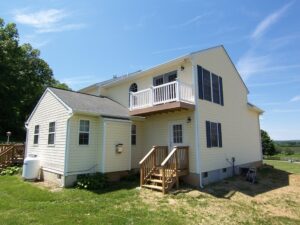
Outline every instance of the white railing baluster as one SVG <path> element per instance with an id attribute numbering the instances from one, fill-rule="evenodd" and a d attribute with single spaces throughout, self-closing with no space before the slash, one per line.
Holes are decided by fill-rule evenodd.
<path id="1" fill-rule="evenodd" d="M 130 92 L 130 110 L 140 109 L 149 107 L 160 104 L 163 104 L 176 101 L 180 101 L 189 103 L 194 104 L 194 99 L 195 101 L 193 86 L 178 80 L 157 86 L 156 86 L 136 92 Z"/>

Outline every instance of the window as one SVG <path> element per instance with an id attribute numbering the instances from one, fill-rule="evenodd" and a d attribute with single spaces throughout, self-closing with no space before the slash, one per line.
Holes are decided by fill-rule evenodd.
<path id="1" fill-rule="evenodd" d="M 203 178 L 207 178 L 208 176 L 208 172 L 203 172 Z"/>
<path id="2" fill-rule="evenodd" d="M 212 100 L 211 95 L 211 79 L 210 72 L 204 69 L 203 70 L 203 90 L 204 96 L 203 96 L 205 100 L 211 101 Z"/>
<path id="3" fill-rule="evenodd" d="M 136 125 L 132 125 L 131 128 L 131 143 L 132 145 L 136 145 Z"/>
<path id="4" fill-rule="evenodd" d="M 89 135 L 90 121 L 86 120 L 80 120 L 79 129 L 79 145 L 88 145 L 89 143 Z"/>
<path id="5" fill-rule="evenodd" d="M 222 78 L 201 67 L 202 66 L 197 66 L 198 77 L 198 81 L 199 99 L 208 100 L 206 101 L 211 101 L 217 104 L 224 105 L 223 91 L 223 87 Z"/>
<path id="6" fill-rule="evenodd" d="M 36 144 L 38 144 L 39 138 L 39 125 L 35 125 L 34 134 L 34 139 L 33 143 Z"/>
<path id="7" fill-rule="evenodd" d="M 129 90 L 129 107 L 131 103 L 132 107 L 133 106 L 137 105 L 137 100 L 136 96 L 133 96 L 131 100 L 130 97 L 131 96 L 130 93 L 132 92 L 136 92 L 138 91 L 138 87 L 136 83 L 134 83 L 130 85 Z M 133 102 L 130 102 L 131 101 Z"/>
<path id="8" fill-rule="evenodd" d="M 173 125 L 173 143 L 183 143 L 183 136 L 182 125 L 180 124 L 175 124 L 177 125 Z"/>
<path id="9" fill-rule="evenodd" d="M 220 94 L 219 81 L 219 77 L 217 75 L 213 74 L 212 75 L 212 84 L 213 98 L 213 102 L 219 104 L 220 104 Z"/>
<path id="10" fill-rule="evenodd" d="M 222 171 L 224 173 L 226 173 L 227 172 L 227 168 L 223 168 Z"/>
<path id="11" fill-rule="evenodd" d="M 49 125 L 48 141 L 48 145 L 53 145 L 55 142 L 55 122 L 50 122 Z"/>
<path id="12" fill-rule="evenodd" d="M 221 123 L 216 123 L 208 121 L 206 121 L 206 128 L 207 146 L 208 148 L 213 147 L 222 147 L 222 136 L 221 127 Z"/>
<path id="13" fill-rule="evenodd" d="M 156 86 L 161 85 L 165 83 L 176 81 L 177 77 L 177 71 L 171 71 L 173 72 L 169 72 L 165 74 L 157 76 L 153 78 L 153 85 Z"/>

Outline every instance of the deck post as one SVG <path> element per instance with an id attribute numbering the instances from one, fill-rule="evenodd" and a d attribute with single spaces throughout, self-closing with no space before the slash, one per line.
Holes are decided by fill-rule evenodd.
<path id="1" fill-rule="evenodd" d="M 175 153 L 175 169 L 176 183 L 176 188 L 178 189 L 179 188 L 179 184 L 178 169 L 178 148 L 177 151 Z"/>
<path id="2" fill-rule="evenodd" d="M 166 191 L 165 188 L 165 167 L 163 167 L 162 174 L 162 189 L 164 195 Z"/>

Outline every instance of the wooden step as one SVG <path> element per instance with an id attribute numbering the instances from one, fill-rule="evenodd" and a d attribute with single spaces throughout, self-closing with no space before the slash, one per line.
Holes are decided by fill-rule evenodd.
<path id="1" fill-rule="evenodd" d="M 157 179 L 148 179 L 148 181 L 155 183 L 160 183 L 161 185 L 162 181 L 163 180 Z"/>
<path id="2" fill-rule="evenodd" d="M 161 191 L 163 190 L 162 186 L 150 185 L 145 184 L 143 185 L 142 186 L 142 187 L 149 188 L 149 189 L 153 189 Z"/>

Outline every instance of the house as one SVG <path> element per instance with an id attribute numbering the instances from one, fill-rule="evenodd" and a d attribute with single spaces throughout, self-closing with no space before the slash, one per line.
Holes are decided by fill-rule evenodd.
<path id="1" fill-rule="evenodd" d="M 149 69 L 118 77 L 83 88 L 79 92 L 67 91 L 48 87 L 26 123 L 27 133 L 26 154 L 36 154 L 41 161 L 41 170 L 44 179 L 54 181 L 63 186 L 69 186 L 73 184 L 78 174 L 99 172 L 107 174 L 111 179 L 117 179 L 131 170 L 141 170 L 141 186 L 167 191 L 182 178 L 185 182 L 201 187 L 206 184 L 225 178 L 245 167 L 256 167 L 262 163 L 259 116 L 263 111 L 247 101 L 247 96 L 249 92 L 246 86 L 223 46 L 218 46 L 185 55 Z"/>

